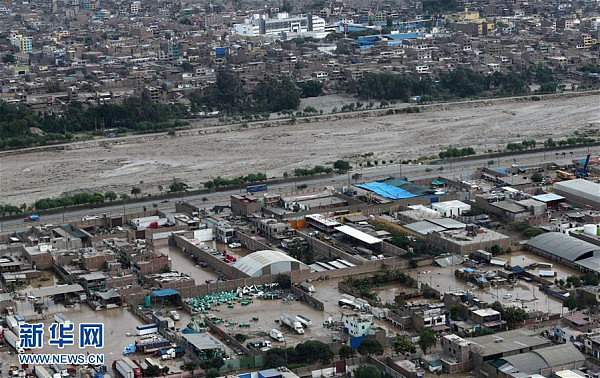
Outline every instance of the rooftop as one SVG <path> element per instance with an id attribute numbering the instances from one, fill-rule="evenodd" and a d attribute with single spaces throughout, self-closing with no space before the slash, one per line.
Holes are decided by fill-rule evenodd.
<path id="1" fill-rule="evenodd" d="M 543 346 L 550 343 L 549 340 L 528 329 L 518 329 L 509 331 L 502 332 L 491 335 L 476 337 L 471 339 L 471 343 L 479 347 L 482 356 L 490 356 L 498 354 L 502 354 L 526 348 Z"/>
<path id="2" fill-rule="evenodd" d="M 533 237 L 525 244 L 536 249 L 559 257 L 572 262 L 593 256 L 600 253 L 600 246 L 595 245 L 562 233 L 556 232 L 549 232 Z"/>
<path id="3" fill-rule="evenodd" d="M 344 234 L 367 244 L 377 244 L 382 242 L 382 240 L 352 227 L 345 225 L 334 228 L 338 231 Z"/>

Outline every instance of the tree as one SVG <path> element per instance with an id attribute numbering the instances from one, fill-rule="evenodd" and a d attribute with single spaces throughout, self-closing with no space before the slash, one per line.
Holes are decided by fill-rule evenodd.
<path id="1" fill-rule="evenodd" d="M 345 345 L 341 347 L 339 351 L 339 355 L 340 359 L 344 360 L 354 357 L 356 353 L 356 351 L 352 348 L 349 346 Z"/>
<path id="2" fill-rule="evenodd" d="M 424 354 L 427 354 L 427 350 L 428 350 L 433 347 L 437 344 L 437 340 L 435 332 L 430 328 L 425 328 L 420 334 L 419 345 Z"/>
<path id="3" fill-rule="evenodd" d="M 278 287 L 282 289 L 287 289 L 291 288 L 291 281 L 290 277 L 284 274 L 278 274 L 278 275 L 275 282 L 278 283 Z"/>
<path id="4" fill-rule="evenodd" d="M 162 185 L 159 184 L 157 187 L 161 194 L 162 194 L 163 190 L 164 189 Z"/>
<path id="5" fill-rule="evenodd" d="M 393 347 L 395 352 L 401 354 L 409 353 L 412 354 L 416 352 L 416 348 L 414 344 L 409 340 L 405 338 L 398 338 L 394 340 L 394 342 Z"/>
<path id="6" fill-rule="evenodd" d="M 288 110 L 297 109 L 300 104 L 300 91 L 293 81 L 287 76 L 283 75 L 277 78 L 270 77 L 260 81 L 253 93 L 254 103 L 255 110 L 262 112 L 266 111 L 273 112 Z"/>
<path id="7" fill-rule="evenodd" d="M 125 193 L 121 193 L 119 196 L 119 198 L 123 201 L 125 201 L 129 199 L 130 198 L 129 195 L 128 195 Z"/>
<path id="8" fill-rule="evenodd" d="M 297 84 L 301 92 L 301 96 L 306 98 L 307 97 L 316 97 L 322 95 L 323 92 L 322 89 L 323 86 L 321 82 L 316 80 L 312 80 L 310 81 L 299 83 Z"/>
<path id="9" fill-rule="evenodd" d="M 490 253 L 491 251 L 492 255 L 498 255 L 502 253 L 503 252 L 501 247 L 498 245 L 494 245 L 490 248 Z"/>
<path id="10" fill-rule="evenodd" d="M 168 373 L 170 369 L 168 366 L 164 366 L 161 370 L 163 375 L 165 375 L 165 377 Z"/>
<path id="11" fill-rule="evenodd" d="M 384 351 L 382 346 L 376 339 L 370 338 L 372 339 L 367 339 L 362 342 L 358 349 L 358 352 L 362 355 L 372 355 L 370 354 L 378 355 L 382 355 Z"/>
<path id="12" fill-rule="evenodd" d="M 180 181 L 174 181 L 170 184 L 169 191 L 172 192 L 178 192 L 185 191 L 188 187 L 189 186 L 185 183 Z"/>
<path id="13" fill-rule="evenodd" d="M 570 310 L 568 311 L 572 311 L 578 307 L 578 303 L 576 299 L 574 297 L 570 296 L 563 301 L 563 307 L 566 307 Z"/>
<path id="14" fill-rule="evenodd" d="M 368 364 L 361 364 L 354 369 L 354 377 L 357 378 L 380 378 L 382 377 L 381 373 L 374 365 Z"/>
<path id="15" fill-rule="evenodd" d="M 352 179 L 355 181 L 358 181 L 362 176 L 363 175 L 359 173 L 355 173 L 352 175 Z"/>
<path id="16" fill-rule="evenodd" d="M 287 365 L 286 364 L 286 350 L 281 348 L 273 348 L 268 350 L 266 354 L 264 359 L 264 363 L 265 367 L 271 368 L 275 368 Z"/>
<path id="17" fill-rule="evenodd" d="M 451 320 L 455 321 L 459 320 L 461 307 L 459 304 L 454 304 L 449 308 L 450 316 Z"/>
<path id="18" fill-rule="evenodd" d="M 111 202 L 117 199 L 117 194 L 113 191 L 109 191 L 104 194 L 105 199 L 109 200 Z"/>
<path id="19" fill-rule="evenodd" d="M 334 162 L 333 167 L 340 173 L 344 173 L 348 171 L 352 168 L 349 163 L 350 162 L 342 160 L 338 160 Z"/>
<path id="20" fill-rule="evenodd" d="M 138 187 L 133 186 L 131 190 L 131 194 L 135 196 L 136 198 L 140 193 L 141 195 L 141 189 Z"/>
<path id="21" fill-rule="evenodd" d="M 159 376 L 159 375 L 161 371 L 159 367 L 155 365 L 151 365 L 149 364 L 145 370 L 144 368 L 144 376 L 148 376 L 153 377 Z"/>
<path id="22" fill-rule="evenodd" d="M 508 326 L 511 327 L 517 324 L 522 322 L 527 319 L 527 313 L 522 308 L 511 306 L 504 309 L 503 313 L 501 313 L 502 319 L 506 321 Z"/>
<path id="23" fill-rule="evenodd" d="M 535 172 L 531 177 L 532 182 L 537 183 L 538 183 L 542 182 L 543 178 L 542 174 L 538 172 Z"/>
<path id="24" fill-rule="evenodd" d="M 296 345 L 295 350 L 298 361 L 302 361 L 309 364 L 318 361 L 325 364 L 331 362 L 334 356 L 328 345 L 320 341 L 315 340 L 311 340 Z"/>

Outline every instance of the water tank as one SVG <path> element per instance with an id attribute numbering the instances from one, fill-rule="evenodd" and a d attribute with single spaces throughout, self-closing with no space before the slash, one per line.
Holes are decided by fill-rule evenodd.
<path id="1" fill-rule="evenodd" d="M 593 224 L 586 224 L 582 227 L 584 228 L 584 233 L 590 235 L 597 236 L 597 225 Z"/>

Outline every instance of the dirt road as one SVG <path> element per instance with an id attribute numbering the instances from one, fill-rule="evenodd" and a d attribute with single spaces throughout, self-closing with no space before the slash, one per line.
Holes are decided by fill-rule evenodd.
<path id="1" fill-rule="evenodd" d="M 532 138 L 540 141 L 549 137 L 560 138 L 585 128 L 597 130 L 600 123 L 600 95 L 533 102 L 511 102 L 495 103 L 486 106 L 471 104 L 452 106 L 447 110 L 430 110 L 417 114 L 403 114 L 262 128 L 226 131 L 228 127 L 221 127 L 215 132 L 197 131 L 198 135 L 171 137 L 163 134 L 130 139 L 85 142 L 61 151 L 38 151 L 0 157 L 0 175 L 2 202 L 14 204 L 31 203 L 40 198 L 53 197 L 76 190 L 129 192 L 133 185 L 139 186 L 143 193 L 158 192 L 157 185 L 167 186 L 174 176 L 197 188 L 203 182 L 216 176 L 229 177 L 256 172 L 267 172 L 269 177 L 280 177 L 284 171 L 290 172 L 297 168 L 329 163 L 338 159 L 348 159 L 354 164 L 360 161 L 359 155 L 372 152 L 371 160 L 398 160 L 436 154 L 449 146 L 473 146 L 479 153 L 503 146 L 508 142 Z"/>

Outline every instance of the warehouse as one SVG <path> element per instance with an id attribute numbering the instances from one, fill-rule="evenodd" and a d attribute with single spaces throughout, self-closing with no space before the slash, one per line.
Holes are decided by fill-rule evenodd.
<path id="1" fill-rule="evenodd" d="M 574 180 L 558 182 L 553 185 L 554 192 L 567 198 L 569 202 L 584 207 L 590 207 L 595 210 L 600 210 L 600 184 L 595 183 L 584 179 L 576 179 Z"/>
<path id="2" fill-rule="evenodd" d="M 251 277 L 259 277 L 265 275 L 269 275 L 292 271 L 305 270 L 310 269 L 307 265 L 279 251 L 271 250 L 262 250 L 250 254 L 242 258 L 235 263 L 234 267 Z"/>
<path id="3" fill-rule="evenodd" d="M 531 239 L 526 243 L 526 247 L 535 253 L 552 260 L 562 262 L 579 270 L 584 272 L 589 271 L 600 275 L 600 246 L 595 245 L 562 233 L 554 232 L 539 235 Z"/>
<path id="4" fill-rule="evenodd" d="M 575 262 L 580 261 L 600 255 L 600 247 L 565 234 L 556 232 L 550 232 L 536 236 L 526 242 L 526 246 L 535 253 L 556 261 L 564 262 L 570 265 L 575 265 Z"/>

